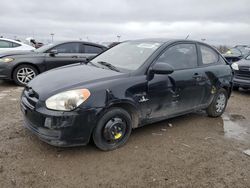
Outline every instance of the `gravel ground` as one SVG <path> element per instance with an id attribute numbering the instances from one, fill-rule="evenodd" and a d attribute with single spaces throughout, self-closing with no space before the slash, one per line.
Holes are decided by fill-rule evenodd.
<path id="1" fill-rule="evenodd" d="M 209 118 L 202 112 L 187 115 L 150 125 L 134 130 L 127 144 L 120 149 L 110 152 L 103 152 L 95 148 L 93 144 L 84 147 L 66 148 L 56 148 L 40 141 L 28 131 L 23 128 L 23 121 L 19 106 L 19 99 L 22 88 L 16 86 L 10 82 L 0 82 L 0 187 L 115 187 L 234 187 L 250 187 L 250 157 L 242 152 L 250 148 L 250 91 L 238 91 L 233 93 L 223 117 L 217 118 Z"/>

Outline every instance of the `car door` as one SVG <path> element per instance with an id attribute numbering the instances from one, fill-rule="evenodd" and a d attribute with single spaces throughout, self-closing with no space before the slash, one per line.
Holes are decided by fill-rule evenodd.
<path id="1" fill-rule="evenodd" d="M 83 61 L 87 60 L 86 59 L 82 59 L 81 54 L 81 43 L 77 42 L 72 42 L 68 43 L 60 44 L 52 48 L 46 52 L 45 61 L 46 66 L 47 70 L 70 64 L 77 63 Z"/>
<path id="2" fill-rule="evenodd" d="M 186 112 L 193 109 L 197 108 L 200 104 L 204 95 L 204 76 L 202 70 L 198 68 L 198 61 L 197 48 L 195 43 L 178 43 L 169 47 L 158 57 L 154 63 L 167 63 L 173 67 L 174 71 L 172 74 L 166 75 L 155 74 L 153 78 L 148 83 L 148 104 L 151 109 L 151 118 L 158 118 L 168 116 L 172 116 L 176 114 Z"/>

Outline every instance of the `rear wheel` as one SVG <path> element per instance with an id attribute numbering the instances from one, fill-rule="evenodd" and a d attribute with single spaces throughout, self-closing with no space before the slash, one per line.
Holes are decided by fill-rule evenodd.
<path id="1" fill-rule="evenodd" d="M 16 67 L 13 73 L 13 78 L 16 84 L 21 85 L 19 86 L 24 86 L 35 77 L 38 73 L 37 69 L 34 67 L 30 65 L 27 65 L 23 64 L 25 65 L 21 65 L 17 67 Z"/>
<path id="2" fill-rule="evenodd" d="M 226 90 L 225 89 L 222 89 L 218 90 L 218 91 L 214 97 L 213 101 L 212 102 L 206 110 L 206 111 L 208 115 L 208 116 L 213 117 L 218 117 L 222 115 L 225 110 L 227 104 L 228 98 L 228 94 Z"/>
<path id="3" fill-rule="evenodd" d="M 98 122 L 96 127 L 93 132 L 93 140 L 96 146 L 100 149 L 105 151 L 112 150 L 116 149 L 116 148 L 120 147 L 126 143 L 131 133 L 132 127 L 132 123 L 130 114 L 128 112 L 121 108 L 111 108 L 106 112 Z"/>

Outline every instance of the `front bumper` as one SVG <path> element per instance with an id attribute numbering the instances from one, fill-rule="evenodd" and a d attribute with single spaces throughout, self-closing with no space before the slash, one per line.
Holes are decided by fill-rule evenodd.
<path id="1" fill-rule="evenodd" d="M 0 79 L 11 79 L 11 75 L 12 67 L 13 65 L 10 63 L 6 63 L 0 62 Z"/>
<path id="2" fill-rule="evenodd" d="M 85 145 L 89 142 L 93 129 L 96 124 L 98 111 L 102 109 L 97 108 L 89 109 L 78 109 L 73 112 L 58 112 L 46 109 L 41 110 L 31 109 L 26 105 L 22 101 L 21 105 L 21 109 L 23 113 L 24 117 L 24 126 L 34 134 L 40 139 L 45 142 L 51 145 L 61 147 L 65 147 L 81 145 Z"/>
<path id="3" fill-rule="evenodd" d="M 246 78 L 242 78 L 234 77 L 233 81 L 233 85 L 237 87 L 239 87 L 250 88 L 250 79 Z"/>

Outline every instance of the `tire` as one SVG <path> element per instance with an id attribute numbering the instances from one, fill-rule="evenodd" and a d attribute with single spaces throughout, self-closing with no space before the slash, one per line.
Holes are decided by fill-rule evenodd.
<path id="1" fill-rule="evenodd" d="M 219 89 L 215 96 L 214 97 L 213 101 L 212 102 L 206 110 L 207 114 L 209 115 L 207 116 L 213 117 L 217 117 L 221 116 L 224 112 L 227 105 L 228 99 L 228 94 L 226 90 L 224 89 Z"/>
<path id="2" fill-rule="evenodd" d="M 16 84 L 20 86 L 24 86 L 31 80 L 36 76 L 38 75 L 38 71 L 37 70 L 34 66 L 25 64 L 21 65 L 15 68 L 14 72 L 13 73 L 13 79 Z"/>
<path id="3" fill-rule="evenodd" d="M 94 130 L 93 133 L 92 137 L 95 144 L 98 148 L 104 151 L 108 151 L 116 149 L 124 145 L 127 141 L 131 133 L 132 129 L 132 122 L 130 114 L 125 110 L 121 108 L 110 108 L 100 119 L 97 124 L 97 125 Z"/>

